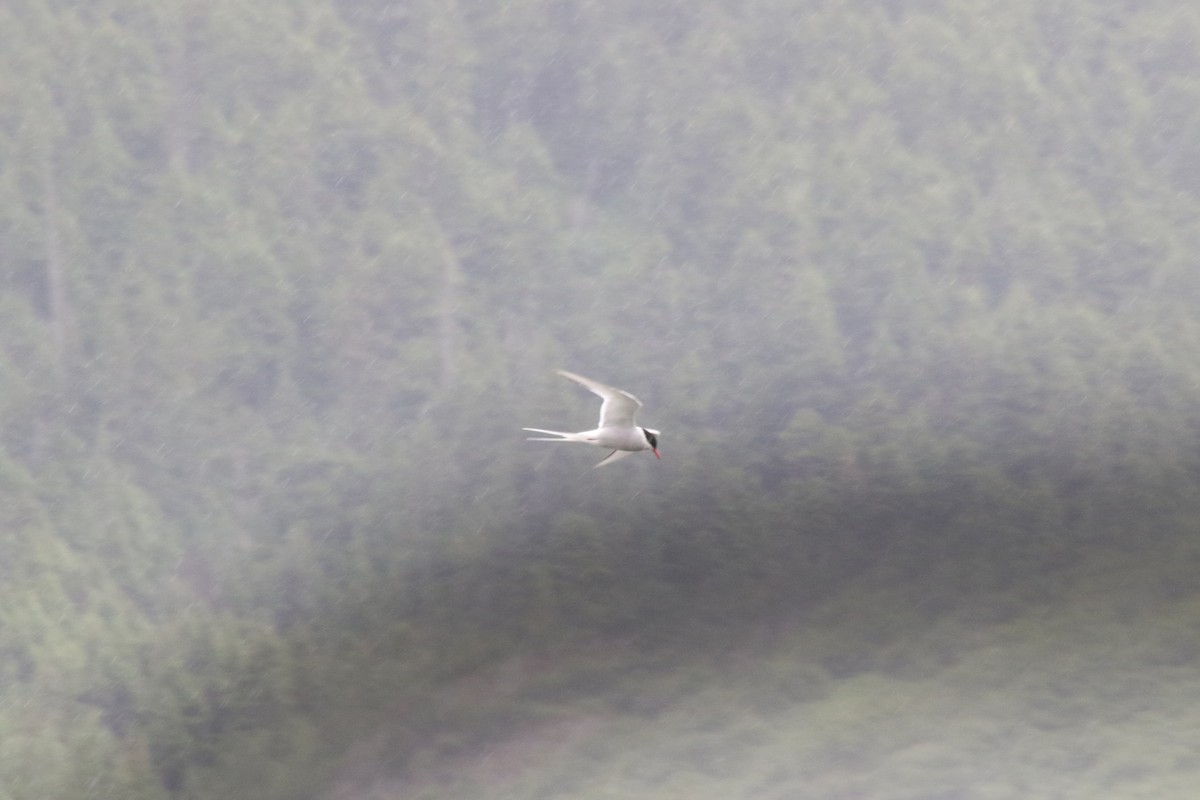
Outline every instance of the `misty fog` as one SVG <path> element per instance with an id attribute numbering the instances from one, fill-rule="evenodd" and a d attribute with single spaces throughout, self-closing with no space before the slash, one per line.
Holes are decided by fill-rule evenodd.
<path id="1" fill-rule="evenodd" d="M 409 800 L 413 798 L 869 798 L 882 800 L 1193 797 L 1200 782 L 1200 268 L 1200 11 L 1177 3 L 1011 2 L 505 0 L 499 3 L 346 1 L 13 3 L 0 14 L 0 270 L 0 533 L 0 797 L 13 798 Z M 634 393 L 659 447 L 594 470 L 601 448 L 525 441 L 524 427 L 578 432 L 595 426 L 601 399 L 553 374 L 562 368 Z"/>

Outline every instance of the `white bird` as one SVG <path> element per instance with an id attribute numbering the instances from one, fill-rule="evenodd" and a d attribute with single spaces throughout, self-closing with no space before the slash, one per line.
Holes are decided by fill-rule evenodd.
<path id="1" fill-rule="evenodd" d="M 657 458 L 662 459 L 657 448 L 659 431 L 635 425 L 634 415 L 643 404 L 634 395 L 564 370 L 556 370 L 556 373 L 583 386 L 602 398 L 599 423 L 597 429 L 574 433 L 528 428 L 522 428 L 526 431 L 548 434 L 560 438 L 528 437 L 528 441 L 558 441 L 586 443 L 612 449 L 611 453 L 595 466 L 597 467 L 614 462 L 635 452 L 651 450 Z"/>

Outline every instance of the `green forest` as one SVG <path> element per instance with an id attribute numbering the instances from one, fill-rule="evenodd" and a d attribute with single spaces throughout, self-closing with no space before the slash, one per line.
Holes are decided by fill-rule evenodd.
<path id="1" fill-rule="evenodd" d="M 0 7 L 0 714 L 0 797 L 4 800 L 354 800 L 534 798 L 985 800 L 1194 799 L 1200 774 L 1200 6 L 1162 0 L 663 0 L 283 0 L 11 0 Z M 561 367 L 635 392 L 662 451 L 593 471 L 601 450 L 524 441 L 523 425 L 577 431 L 594 425 L 597 399 L 552 374 Z"/>

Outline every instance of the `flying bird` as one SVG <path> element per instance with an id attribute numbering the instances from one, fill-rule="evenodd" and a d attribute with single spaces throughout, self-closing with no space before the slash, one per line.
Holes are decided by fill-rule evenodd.
<path id="1" fill-rule="evenodd" d="M 643 404 L 633 394 L 564 370 L 555 370 L 558 375 L 578 383 L 603 399 L 600 411 L 599 425 L 596 429 L 574 433 L 528 428 L 522 428 L 526 431 L 548 434 L 559 438 L 529 437 L 528 441 L 558 441 L 587 443 L 613 450 L 596 467 L 615 462 L 635 452 L 651 450 L 657 458 L 662 459 L 657 448 L 659 431 L 638 426 L 634 422 L 635 413 Z"/>

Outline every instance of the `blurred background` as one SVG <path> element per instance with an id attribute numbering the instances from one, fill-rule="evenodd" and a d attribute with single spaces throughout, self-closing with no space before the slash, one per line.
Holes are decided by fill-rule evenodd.
<path id="1" fill-rule="evenodd" d="M 1200 778 L 1200 169 L 1200 8 L 1165 0 L 846 0 L 563 0 L 9 1 L 0 14 L 0 534 L 0 795 L 9 798 L 396 800 L 400 798 L 880 798 L 887 800 L 1194 797 Z M 592 471 L 599 449 L 525 442 L 522 425 L 574 431 L 594 426 L 597 399 L 551 373 L 560 367 L 633 391 L 664 452 Z"/>

